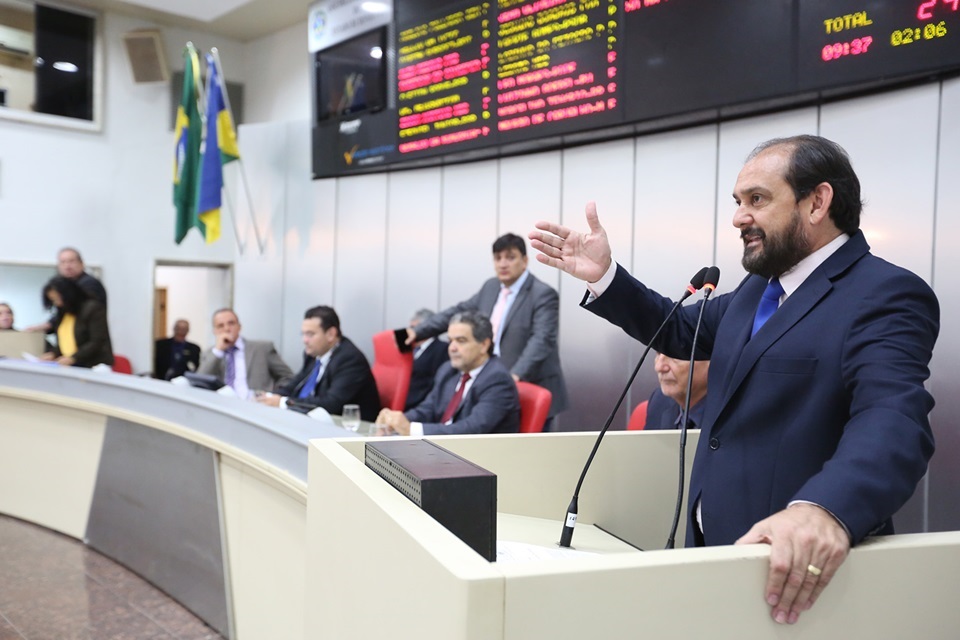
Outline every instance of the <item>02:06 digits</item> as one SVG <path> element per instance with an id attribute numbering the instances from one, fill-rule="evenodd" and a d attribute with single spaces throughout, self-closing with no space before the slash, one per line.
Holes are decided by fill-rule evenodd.
<path id="1" fill-rule="evenodd" d="M 925 24 L 922 29 L 918 27 L 892 31 L 890 41 L 892 46 L 897 46 L 910 44 L 922 40 L 931 40 L 945 36 L 947 33 L 945 22 L 941 21 L 936 24 Z"/>

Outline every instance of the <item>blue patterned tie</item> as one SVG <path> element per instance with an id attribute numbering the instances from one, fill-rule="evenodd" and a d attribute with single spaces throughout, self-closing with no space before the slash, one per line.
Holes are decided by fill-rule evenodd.
<path id="1" fill-rule="evenodd" d="M 225 385 L 232 387 L 235 381 L 236 374 L 235 361 L 235 354 L 238 350 L 236 346 L 231 346 L 226 350 L 225 357 L 225 370 L 224 381 Z"/>
<path id="2" fill-rule="evenodd" d="M 778 278 L 773 278 L 768 284 L 762 295 L 762 298 L 758 306 L 752 329 L 751 338 L 762 327 L 778 308 L 780 297 L 784 294 L 784 290 Z"/>
<path id="3" fill-rule="evenodd" d="M 306 398 L 313 394 L 319 379 L 319 375 L 321 368 L 321 362 L 318 358 L 315 365 L 303 386 L 299 392 L 297 397 L 301 399 Z"/>

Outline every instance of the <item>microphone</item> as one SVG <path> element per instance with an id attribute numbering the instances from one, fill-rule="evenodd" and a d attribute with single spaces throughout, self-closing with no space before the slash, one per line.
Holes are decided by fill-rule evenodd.
<path id="1" fill-rule="evenodd" d="M 699 312 L 692 342 L 685 401 L 681 425 L 679 447 L 679 474 L 677 498 L 675 512 L 665 549 L 671 549 L 675 548 L 675 538 L 683 503 L 685 479 L 685 453 L 693 377 L 695 362 L 696 346 L 703 313 L 708 299 L 716 288 L 720 275 L 718 267 L 712 265 L 706 274 L 703 287 L 704 295 Z"/>
<path id="2" fill-rule="evenodd" d="M 571 501 L 568 506 L 566 517 L 558 546 L 569 548 L 571 543 L 578 512 L 578 503 L 579 491 L 604 435 L 608 430 L 628 391 L 639 371 L 652 345 L 666 324 L 685 300 L 705 286 L 710 270 L 705 266 L 691 279 L 682 296 L 674 305 L 662 322 L 649 342 L 614 407 L 600 432 L 584 466 Z M 719 269 L 713 267 L 717 272 L 716 278 L 712 279 L 714 289 L 719 275 Z"/>

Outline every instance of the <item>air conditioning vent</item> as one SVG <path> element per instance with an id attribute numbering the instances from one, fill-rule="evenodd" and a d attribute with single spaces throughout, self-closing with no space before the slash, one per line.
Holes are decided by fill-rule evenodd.
<path id="1" fill-rule="evenodd" d="M 34 34 L 30 32 L 10 27 L 4 25 L 0 25 L 0 52 L 25 57 L 32 57 L 34 52 Z"/>

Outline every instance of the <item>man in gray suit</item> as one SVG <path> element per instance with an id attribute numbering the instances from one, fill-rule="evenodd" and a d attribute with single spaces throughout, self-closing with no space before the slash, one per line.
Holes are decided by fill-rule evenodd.
<path id="1" fill-rule="evenodd" d="M 465 311 L 479 311 L 490 318 L 494 331 L 494 352 L 516 381 L 523 380 L 547 388 L 553 395 L 549 418 L 568 408 L 568 399 L 559 357 L 558 338 L 559 297 L 555 290 L 535 277 L 527 269 L 526 242 L 519 236 L 508 232 L 493 243 L 493 257 L 496 276 L 486 281 L 475 296 L 435 314 L 408 331 L 408 344 L 439 335 L 445 332 L 454 314 Z"/>
<path id="2" fill-rule="evenodd" d="M 241 326 L 233 309 L 225 308 L 215 312 L 213 316 L 213 327 L 216 343 L 214 347 L 202 352 L 197 373 L 214 375 L 223 380 L 226 385 L 232 387 L 239 397 L 247 398 L 253 390 L 271 391 L 276 386 L 287 381 L 293 376 L 293 372 L 282 360 L 272 342 L 243 339 L 240 334 Z"/>

